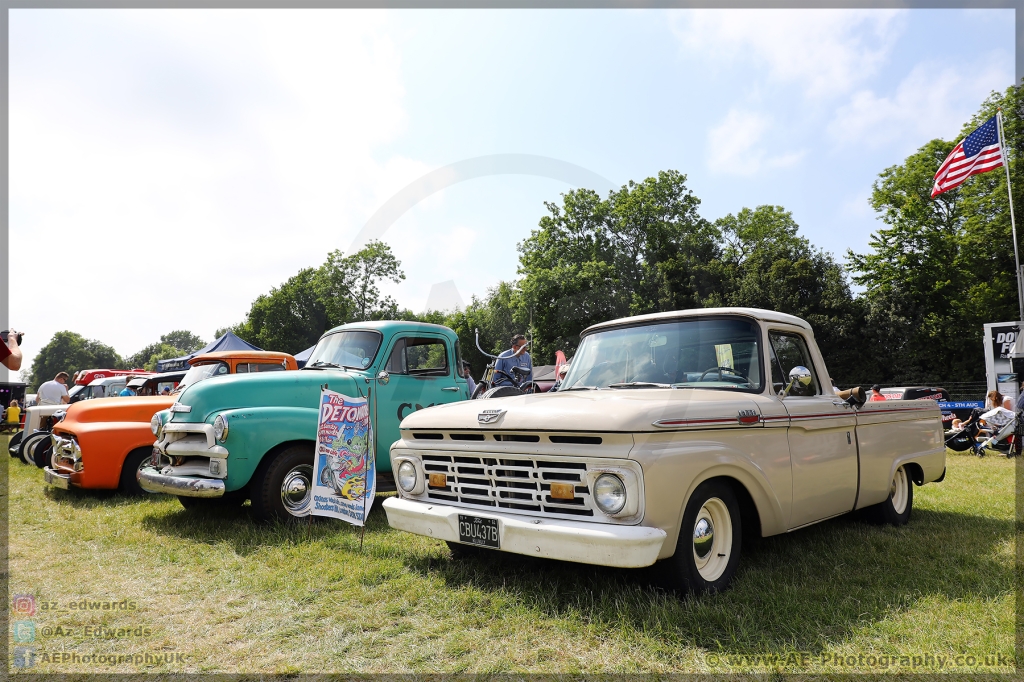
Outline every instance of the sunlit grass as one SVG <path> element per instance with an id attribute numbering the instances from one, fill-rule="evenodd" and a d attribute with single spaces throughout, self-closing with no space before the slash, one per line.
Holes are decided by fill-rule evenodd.
<path id="1" fill-rule="evenodd" d="M 37 627 L 35 672 L 331 672 L 767 672 L 918 672 L 938 669 L 935 656 L 947 657 L 946 671 L 1012 671 L 1014 631 L 1014 463 L 950 454 L 945 482 L 916 489 L 912 522 L 900 529 L 872 526 L 849 516 L 748 547 L 732 590 L 706 599 L 681 598 L 655 587 L 649 573 L 607 569 L 498 554 L 463 562 L 454 561 L 443 543 L 391 530 L 380 507 L 375 507 L 360 550 L 360 529 L 325 520 L 297 526 L 254 524 L 244 510 L 217 515 L 186 512 L 174 498 L 159 496 L 136 500 L 115 495 L 45 489 L 40 470 L 3 457 L 10 484 L 10 591 L 57 604 L 60 611 L 39 610 L 31 619 Z M 183 662 L 106 665 L 93 662 L 42 661 L 42 653 L 79 654 L 182 654 Z M 81 611 L 69 606 L 82 600 L 136 603 L 133 611 Z M 144 630 L 142 636 L 85 636 L 85 626 Z M 953 665 L 957 655 L 974 656 L 975 667 Z M 741 656 L 777 656 L 767 662 L 729 659 Z M 59 626 L 72 633 L 43 635 Z"/>

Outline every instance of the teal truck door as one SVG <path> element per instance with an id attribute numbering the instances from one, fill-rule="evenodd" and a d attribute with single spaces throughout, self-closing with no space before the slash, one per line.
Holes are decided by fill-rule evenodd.
<path id="1" fill-rule="evenodd" d="M 441 335 L 422 333 L 399 335 L 393 339 L 384 368 L 390 373 L 390 379 L 387 385 L 378 385 L 379 402 L 377 406 L 378 417 L 377 464 L 382 471 L 390 467 L 389 449 L 392 443 L 399 439 L 399 425 L 402 419 L 415 411 L 435 405 L 466 399 L 467 387 L 465 380 L 457 377 L 453 351 L 450 341 Z"/>

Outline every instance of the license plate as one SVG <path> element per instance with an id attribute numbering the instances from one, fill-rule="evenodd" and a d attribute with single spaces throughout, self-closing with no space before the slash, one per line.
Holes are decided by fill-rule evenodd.
<path id="1" fill-rule="evenodd" d="M 499 520 L 459 514 L 459 542 L 493 548 L 500 548 L 498 521 Z"/>

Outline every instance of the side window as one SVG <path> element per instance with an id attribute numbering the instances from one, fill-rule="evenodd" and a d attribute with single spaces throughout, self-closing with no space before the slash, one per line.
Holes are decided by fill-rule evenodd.
<path id="1" fill-rule="evenodd" d="M 276 363 L 249 363 L 249 372 L 262 372 L 283 371 L 286 369 L 283 365 Z"/>
<path id="2" fill-rule="evenodd" d="M 249 363 L 237 363 L 235 369 L 235 374 L 245 373 L 249 373 Z"/>
<path id="3" fill-rule="evenodd" d="M 777 393 L 785 388 L 789 381 L 788 376 L 791 369 L 799 365 L 807 368 L 811 372 L 812 380 L 811 384 L 807 386 L 797 384 L 791 390 L 789 395 L 796 396 L 812 396 L 820 393 L 819 383 L 806 345 L 802 337 L 798 335 L 773 331 L 769 332 L 772 360 L 772 374 L 773 390 Z"/>
<path id="4" fill-rule="evenodd" d="M 442 376 L 448 374 L 448 359 L 445 343 L 440 339 L 424 337 L 407 337 L 397 341 L 389 359 L 386 368 L 390 373 L 426 376 Z"/>

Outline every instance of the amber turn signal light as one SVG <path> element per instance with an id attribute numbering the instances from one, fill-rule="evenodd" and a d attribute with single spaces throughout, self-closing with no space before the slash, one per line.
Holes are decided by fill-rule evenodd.
<path id="1" fill-rule="evenodd" d="M 561 499 L 570 500 L 575 499 L 574 485 L 570 483 L 551 483 L 551 497 L 555 499 Z"/>
<path id="2" fill-rule="evenodd" d="M 446 474 L 442 473 L 429 473 L 429 487 L 446 487 L 447 483 L 447 478 Z"/>

